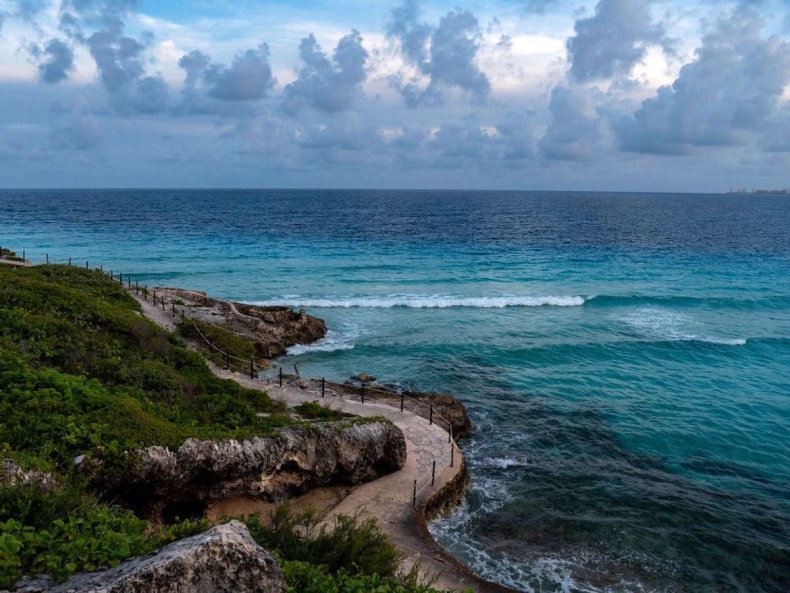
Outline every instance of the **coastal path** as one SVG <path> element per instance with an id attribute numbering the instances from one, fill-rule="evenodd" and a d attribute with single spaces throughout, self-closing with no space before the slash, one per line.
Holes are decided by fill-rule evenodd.
<path id="1" fill-rule="evenodd" d="M 431 537 L 427 531 L 425 518 L 422 507 L 428 499 L 459 477 L 460 472 L 465 471 L 463 458 L 455 442 L 441 426 L 411 412 L 374 401 L 364 402 L 347 394 L 341 394 L 327 388 L 322 399 L 320 389 L 308 387 L 306 383 L 297 383 L 266 381 L 244 374 L 220 368 L 207 360 L 213 372 L 219 377 L 234 380 L 246 387 L 265 391 L 274 399 L 284 401 L 290 408 L 305 402 L 317 401 L 333 409 L 358 416 L 379 416 L 391 420 L 404 434 L 407 450 L 406 462 L 400 470 L 355 488 L 328 513 L 326 520 L 338 514 L 356 515 L 362 518 L 372 517 L 403 554 L 402 568 L 405 572 L 417 565 L 424 574 L 436 577 L 435 587 L 459 591 L 470 590 L 485 593 L 511 590 L 481 580 L 446 553 Z M 171 332 L 176 329 L 174 315 L 130 291 L 142 306 L 145 316 Z"/>

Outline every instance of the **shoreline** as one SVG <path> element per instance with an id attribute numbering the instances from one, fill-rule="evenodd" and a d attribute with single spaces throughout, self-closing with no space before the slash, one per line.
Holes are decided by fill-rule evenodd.
<path id="1" fill-rule="evenodd" d="M 320 397 L 320 379 L 302 380 L 290 374 L 283 386 L 219 367 L 207 359 L 208 365 L 217 376 L 235 381 L 245 386 L 266 391 L 274 398 L 289 403 L 323 400 L 347 412 L 361 416 L 383 415 L 393 420 L 407 438 L 407 461 L 402 469 L 352 489 L 327 512 L 325 521 L 338 514 L 374 516 L 405 557 L 404 562 L 406 570 L 417 564 L 427 575 L 438 575 L 435 586 L 460 592 L 469 589 L 481 593 L 518 593 L 515 589 L 485 580 L 454 557 L 437 542 L 430 533 L 428 525 L 433 518 L 452 509 L 459 504 L 469 480 L 468 470 L 461 449 L 445 429 L 407 408 L 403 411 L 379 400 L 396 397 L 395 393 L 377 386 L 369 391 L 373 400 L 363 404 L 346 398 L 357 389 L 351 382 L 343 384 L 327 382 L 329 399 Z M 446 448 L 448 441 L 454 449 L 453 467 L 443 467 L 436 473 L 437 484 L 425 493 L 423 485 L 418 493 L 416 509 L 410 503 L 412 489 L 403 485 L 410 485 L 419 466 L 424 470 L 434 460 L 425 458 L 424 444 Z M 171 332 L 176 330 L 175 318 L 169 309 L 164 310 L 138 295 L 131 289 L 129 294 L 141 304 L 144 316 Z M 410 438 L 406 432 L 418 429 L 422 433 Z"/>

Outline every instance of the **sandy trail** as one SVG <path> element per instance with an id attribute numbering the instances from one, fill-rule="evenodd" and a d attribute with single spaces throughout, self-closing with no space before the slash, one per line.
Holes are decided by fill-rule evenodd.
<path id="1" fill-rule="evenodd" d="M 327 513 L 327 520 L 338 513 L 376 518 L 379 524 L 405 556 L 402 565 L 405 571 L 418 564 L 424 573 L 437 576 L 436 587 L 462 591 L 466 589 L 483 592 L 501 592 L 510 590 L 479 579 L 445 552 L 430 536 L 425 529 L 424 515 L 419 507 L 457 476 L 463 468 L 463 457 L 454 440 L 439 425 L 408 411 L 377 402 L 361 403 L 360 398 L 338 394 L 327 388 L 325 398 L 321 397 L 320 389 L 285 383 L 280 387 L 277 382 L 263 380 L 220 368 L 208 362 L 213 372 L 220 377 L 234 380 L 247 387 L 266 391 L 273 399 L 284 401 L 290 408 L 305 402 L 316 401 L 334 409 L 359 416 L 380 416 L 391 420 L 404 434 L 407 447 L 407 461 L 400 470 L 355 488 Z M 144 315 L 169 331 L 175 331 L 175 320 L 168 302 L 164 310 L 130 291 L 143 306 Z M 414 484 L 417 479 L 417 510 L 413 505 Z M 434 461 L 436 464 L 435 481 L 431 484 Z"/>

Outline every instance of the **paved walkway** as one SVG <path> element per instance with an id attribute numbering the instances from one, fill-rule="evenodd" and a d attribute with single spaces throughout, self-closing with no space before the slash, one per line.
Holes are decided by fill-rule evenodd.
<path id="1" fill-rule="evenodd" d="M 462 591 L 466 589 L 483 592 L 506 590 L 495 585 L 479 580 L 446 554 L 421 527 L 421 517 L 413 506 L 414 483 L 417 479 L 417 507 L 457 475 L 462 466 L 462 456 L 456 444 L 440 426 L 410 412 L 376 402 L 361 403 L 360 399 L 336 393 L 327 388 L 323 399 L 318 388 L 306 388 L 286 383 L 280 388 L 278 382 L 266 381 L 217 367 L 209 362 L 214 373 L 220 377 L 234 380 L 247 387 L 264 390 L 274 399 L 283 401 L 291 407 L 310 401 L 317 401 L 331 408 L 358 416 L 381 416 L 390 420 L 403 432 L 407 447 L 406 463 L 400 470 L 356 488 L 333 509 L 329 513 L 328 518 L 341 513 L 376 518 L 381 528 L 404 554 L 403 568 L 407 570 L 418 564 L 423 572 L 437 576 L 436 587 Z M 142 305 L 145 315 L 161 326 L 171 331 L 175 329 L 174 319 L 168 303 L 165 310 L 137 296 Z M 436 464 L 435 482 L 431 484 L 434 460 Z"/>

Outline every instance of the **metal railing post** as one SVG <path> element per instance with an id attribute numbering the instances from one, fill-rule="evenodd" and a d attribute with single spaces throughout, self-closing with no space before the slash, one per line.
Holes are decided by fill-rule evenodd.
<path id="1" fill-rule="evenodd" d="M 436 463 L 435 459 L 432 464 L 432 469 L 431 486 L 433 487 L 435 483 Z"/>
<path id="2" fill-rule="evenodd" d="M 363 381 L 361 388 L 361 403 L 364 404 L 365 398 L 365 384 Z"/>
<path id="3" fill-rule="evenodd" d="M 279 368 L 279 387 L 282 387 L 283 385 L 283 373 L 281 365 Z"/>
<path id="4" fill-rule="evenodd" d="M 431 404 L 429 407 L 429 425 L 432 425 L 433 423 L 433 407 Z"/>
<path id="5" fill-rule="evenodd" d="M 417 481 L 418 480 L 414 479 L 413 488 L 413 508 L 416 509 L 417 503 Z"/>
<path id="6" fill-rule="evenodd" d="M 454 467 L 454 443 L 452 443 L 451 446 L 451 451 L 450 466 L 451 468 Z"/>
<path id="7" fill-rule="evenodd" d="M 321 396 L 322 398 L 325 397 L 325 378 L 322 377 L 321 384 Z"/>

